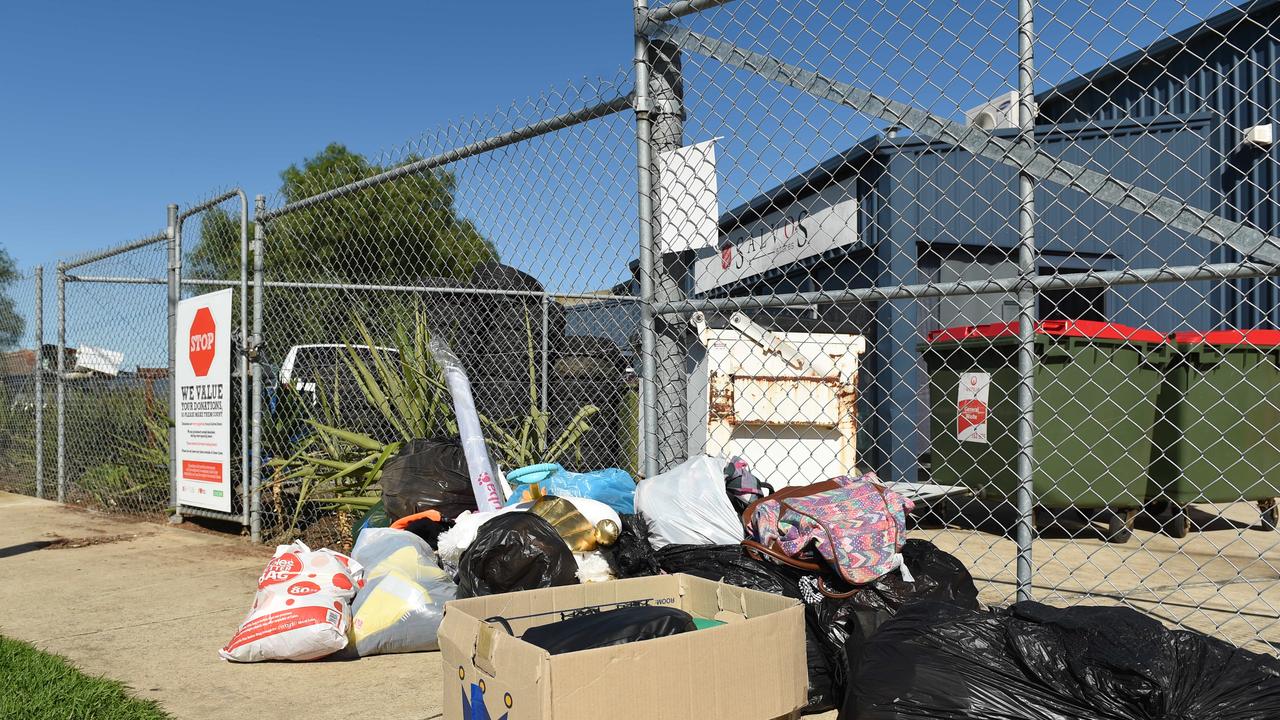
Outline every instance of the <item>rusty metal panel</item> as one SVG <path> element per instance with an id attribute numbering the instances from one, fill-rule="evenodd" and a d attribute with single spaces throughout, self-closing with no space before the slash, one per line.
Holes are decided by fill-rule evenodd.
<path id="1" fill-rule="evenodd" d="M 705 355 L 695 368 L 690 382 L 691 408 L 700 408 L 690 451 L 724 457 L 739 456 L 748 458 L 757 474 L 777 486 L 807 483 L 856 471 L 857 383 L 860 359 L 866 348 L 865 338 L 858 335 L 775 333 L 758 328 L 699 329 Z"/>

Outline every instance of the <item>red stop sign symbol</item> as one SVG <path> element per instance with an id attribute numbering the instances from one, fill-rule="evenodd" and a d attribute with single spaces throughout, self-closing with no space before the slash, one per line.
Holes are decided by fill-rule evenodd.
<path id="1" fill-rule="evenodd" d="M 191 325 L 189 335 L 189 359 L 192 367 L 197 377 L 204 377 L 208 374 L 215 355 L 215 346 L 216 328 L 214 320 L 209 308 L 202 307 L 197 310 Z"/>

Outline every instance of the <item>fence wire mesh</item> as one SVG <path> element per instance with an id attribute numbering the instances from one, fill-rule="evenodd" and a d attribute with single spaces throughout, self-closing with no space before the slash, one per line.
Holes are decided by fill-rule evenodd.
<path id="1" fill-rule="evenodd" d="M 42 269 L 25 272 L 16 270 L 6 255 L 4 269 L 0 273 L 0 343 L 3 347 L 3 403 L 0 423 L 0 490 L 29 495 L 45 495 L 50 487 L 48 481 L 55 466 L 54 443 L 37 442 L 37 416 L 40 416 L 41 438 L 52 440 L 56 431 L 47 361 L 52 355 L 42 350 L 39 295 L 43 290 Z"/>
<path id="2" fill-rule="evenodd" d="M 71 504 L 123 514 L 162 517 L 169 504 L 168 441 L 169 395 L 165 278 L 168 265 L 165 234 L 163 230 L 112 251 L 82 257 L 62 265 L 54 291 L 62 296 L 52 314 L 55 345 L 51 354 L 55 381 L 53 414 L 62 418 L 60 458 L 55 472 L 58 499 Z M 62 363 L 58 364 L 58 344 L 62 347 Z"/>
<path id="3" fill-rule="evenodd" d="M 345 465 L 419 439 L 455 435 L 445 393 L 422 346 L 429 334 L 446 340 L 464 363 L 496 462 L 506 470 L 545 461 L 576 469 L 635 465 L 636 409 L 630 372 L 638 309 L 628 285 L 636 233 L 633 124 L 627 73 L 530 99 L 489 118 L 459 124 L 368 160 L 336 145 L 291 171 L 266 212 L 264 231 L 264 355 L 274 368 L 274 393 L 284 411 L 273 415 L 264 430 L 264 457 L 275 459 L 264 482 L 264 526 L 269 532 L 306 532 L 312 540 L 346 531 L 371 489 L 366 471 L 328 480 L 312 472 L 336 462 Z M 298 449 L 307 427 L 298 420 L 353 430 L 374 440 L 363 447 L 320 432 L 315 444 Z"/>
<path id="4" fill-rule="evenodd" d="M 1264 651 L 1274 651 L 1280 595 L 1275 497 L 1280 496 L 1280 157 L 1274 138 L 1280 113 L 1280 3 L 1259 0 L 1235 8 L 1214 0 L 1144 0 L 1108 5 L 1067 0 L 956 3 L 739 0 L 679 3 L 651 12 L 639 5 L 636 67 L 525 101 L 368 158 L 336 144 L 286 171 L 281 189 L 255 213 L 263 249 L 261 371 L 262 537 L 339 542 L 377 496 L 379 470 L 411 440 L 456 434 L 427 337 L 445 338 L 466 364 L 492 452 L 503 469 L 551 460 L 576 470 L 619 465 L 638 476 L 664 470 L 695 453 L 743 457 L 775 488 L 868 470 L 917 501 L 912 531 L 962 558 L 991 602 L 1118 603 Z M 145 423 L 167 407 L 165 361 L 164 286 L 102 279 L 165 278 L 165 243 L 152 243 L 68 271 L 64 467 L 66 500 L 135 513 L 162 510 L 168 486 Z M 240 257 L 236 198 L 188 220 L 184 262 L 187 295 L 254 275 Z M 31 485 L 19 431 L 5 454 L 6 483 Z M 27 403 L 7 379 L 10 426 L 22 429 Z M 7 288 L 19 312 L 34 292 L 18 277 Z M 112 373 L 83 364 L 112 360 Z"/>
<path id="5" fill-rule="evenodd" d="M 741 312 L 811 355 L 847 349 L 850 335 L 866 338 L 853 403 L 777 364 L 763 372 L 709 349 L 707 370 L 688 379 L 690 447 L 749 456 L 775 485 L 805 484 L 853 467 L 830 449 L 841 441 L 834 415 L 848 406 L 857 417 L 856 465 L 919 497 L 916 532 L 960 556 L 983 582 L 986 600 L 1003 604 L 1023 593 L 1048 602 L 1116 602 L 1268 651 L 1280 605 L 1274 499 L 1280 477 L 1276 416 L 1276 282 L 1269 261 L 1279 225 L 1275 147 L 1258 136 L 1275 130 L 1277 12 L 1270 2 L 1233 8 L 1217 3 L 1036 3 L 1021 55 L 1017 3 L 909 4 L 909 11 L 876 3 L 747 1 L 650 26 L 652 62 L 680 65 L 684 124 L 670 148 L 715 139 L 720 220 L 713 246 L 690 249 L 657 264 L 683 285 L 670 317 Z M 695 355 L 709 338 L 748 354 L 752 343 L 713 318 L 711 328 L 676 338 Z M 1033 94 L 1034 122 L 1020 123 L 1020 68 Z M 1022 412 L 1018 388 L 1023 377 L 1035 386 L 1031 413 Z M 659 187 L 684 201 L 705 188 Z M 1019 348 L 1033 361 L 1020 376 Z M 1020 319 L 1036 327 L 1019 339 Z M 1258 333 L 1187 334 L 1242 329 Z"/>

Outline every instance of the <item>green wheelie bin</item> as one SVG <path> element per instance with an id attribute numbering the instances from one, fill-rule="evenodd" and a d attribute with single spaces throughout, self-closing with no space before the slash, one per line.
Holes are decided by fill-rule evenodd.
<path id="1" fill-rule="evenodd" d="M 1154 331 L 1095 321 L 1043 321 L 1035 326 L 1035 374 L 1033 494 L 1036 505 L 1042 508 L 1108 509 L 1111 539 L 1126 540 L 1134 512 L 1144 504 L 1157 400 L 1169 351 L 1165 336 Z M 932 482 L 968 486 L 983 498 L 1013 498 L 1019 482 L 1015 468 L 1019 449 L 1017 437 L 1017 322 L 935 330 L 919 347 L 929 374 Z"/>
<path id="2" fill-rule="evenodd" d="M 1276 498 L 1280 496 L 1280 330 L 1223 330 L 1204 333 L 1192 332 L 1176 333 L 1165 383 L 1158 397 L 1159 416 L 1154 430 L 1148 499 L 1155 505 L 1164 507 L 1164 532 L 1176 537 L 1184 537 L 1189 529 L 1185 506 L 1196 503 L 1258 502 L 1264 525 L 1276 528 Z"/>

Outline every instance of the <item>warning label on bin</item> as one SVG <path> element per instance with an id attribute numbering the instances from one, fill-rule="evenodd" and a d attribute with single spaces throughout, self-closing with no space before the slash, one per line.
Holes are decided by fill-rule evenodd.
<path id="1" fill-rule="evenodd" d="M 962 374 L 957 392 L 957 439 L 962 442 L 988 443 L 987 427 L 988 423 L 990 375 L 986 373 L 972 372 Z"/>

